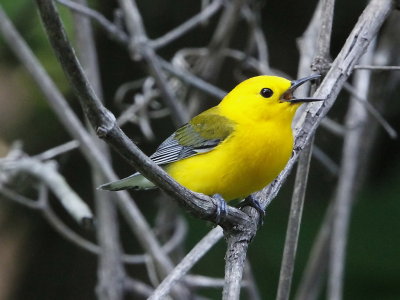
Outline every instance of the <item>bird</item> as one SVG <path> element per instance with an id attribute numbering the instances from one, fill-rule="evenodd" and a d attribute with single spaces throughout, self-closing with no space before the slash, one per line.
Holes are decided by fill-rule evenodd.
<path id="1" fill-rule="evenodd" d="M 292 154 L 294 143 L 292 128 L 292 123 L 295 113 L 302 103 L 306 103 L 324 100 L 316 98 L 296 98 L 293 94 L 298 87 L 307 82 L 318 79 L 321 75 L 316 74 L 292 81 L 282 77 L 263 75 L 250 78 L 240 83 L 235 87 L 223 98 L 219 104 L 205 111 L 194 117 L 186 124 L 179 128 L 163 142 L 150 157 L 156 164 L 160 166 L 176 181 L 190 190 L 208 195 L 217 199 L 216 222 L 218 223 L 227 210 L 226 203 L 233 200 L 244 200 L 241 206 L 248 205 L 252 206 L 263 216 L 264 212 L 259 203 L 251 194 L 266 186 L 276 178 L 286 165 Z M 152 182 L 138 172 L 128 177 L 101 185 L 98 189 L 113 191 L 128 189 L 150 189 L 156 187 Z"/>

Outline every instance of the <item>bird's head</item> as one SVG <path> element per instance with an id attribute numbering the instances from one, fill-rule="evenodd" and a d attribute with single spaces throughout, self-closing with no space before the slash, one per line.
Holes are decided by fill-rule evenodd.
<path id="1" fill-rule="evenodd" d="M 273 76 L 259 76 L 248 79 L 238 85 L 223 99 L 219 105 L 223 113 L 233 118 L 247 116 L 245 117 L 256 121 L 260 120 L 279 119 L 288 119 L 291 121 L 298 107 L 303 103 L 308 102 L 320 101 L 324 99 L 308 98 L 295 98 L 293 94 L 296 89 L 301 85 L 309 81 L 317 79 L 321 75 L 312 75 L 301 79 L 292 81 L 281 77 Z"/>

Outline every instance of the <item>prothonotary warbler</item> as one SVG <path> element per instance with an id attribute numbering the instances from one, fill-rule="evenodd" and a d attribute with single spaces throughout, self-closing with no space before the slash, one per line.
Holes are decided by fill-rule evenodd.
<path id="1" fill-rule="evenodd" d="M 291 155 L 294 143 L 291 125 L 296 111 L 302 103 L 322 100 L 311 98 L 295 98 L 293 94 L 294 90 L 305 82 L 318 78 L 320 75 L 313 75 L 295 81 L 291 81 L 281 77 L 271 76 L 257 76 L 244 81 L 227 94 L 219 104 L 196 116 L 189 122 L 178 129 L 162 143 L 150 158 L 157 164 L 163 167 L 168 174 L 182 185 L 193 191 L 216 197 L 220 204 L 217 210 L 217 221 L 226 211 L 226 201 L 246 198 L 246 204 L 255 207 L 262 215 L 264 212 L 257 201 L 251 197 L 246 197 L 268 185 L 281 171 L 287 163 Z M 129 177 L 100 186 L 101 189 L 114 191 L 131 188 L 138 189 L 148 189 L 156 186 L 139 173 L 135 173 Z"/>

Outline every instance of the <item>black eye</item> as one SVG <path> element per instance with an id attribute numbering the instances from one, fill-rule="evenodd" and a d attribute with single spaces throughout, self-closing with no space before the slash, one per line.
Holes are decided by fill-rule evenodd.
<path id="1" fill-rule="evenodd" d="M 265 98 L 268 98 L 272 96 L 273 95 L 273 91 L 271 89 L 267 88 L 263 88 L 260 92 L 260 95 Z"/>

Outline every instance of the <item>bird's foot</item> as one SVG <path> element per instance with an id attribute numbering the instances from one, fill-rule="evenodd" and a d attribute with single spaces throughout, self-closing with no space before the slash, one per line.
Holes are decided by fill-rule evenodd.
<path id="1" fill-rule="evenodd" d="M 219 224 L 222 218 L 226 217 L 228 211 L 227 206 L 227 204 L 224 199 L 220 194 L 215 194 L 211 197 L 213 198 L 216 200 L 217 200 L 216 206 L 215 219 L 215 223 L 218 224 Z"/>
<path id="2" fill-rule="evenodd" d="M 263 220 L 265 216 L 265 212 L 262 208 L 258 200 L 257 200 L 251 195 L 250 195 L 243 200 L 243 201 L 238 204 L 238 207 L 241 208 L 247 206 L 249 206 L 255 209 L 256 209 L 259 214 L 259 220 L 258 225 L 260 228 L 263 224 Z"/>

